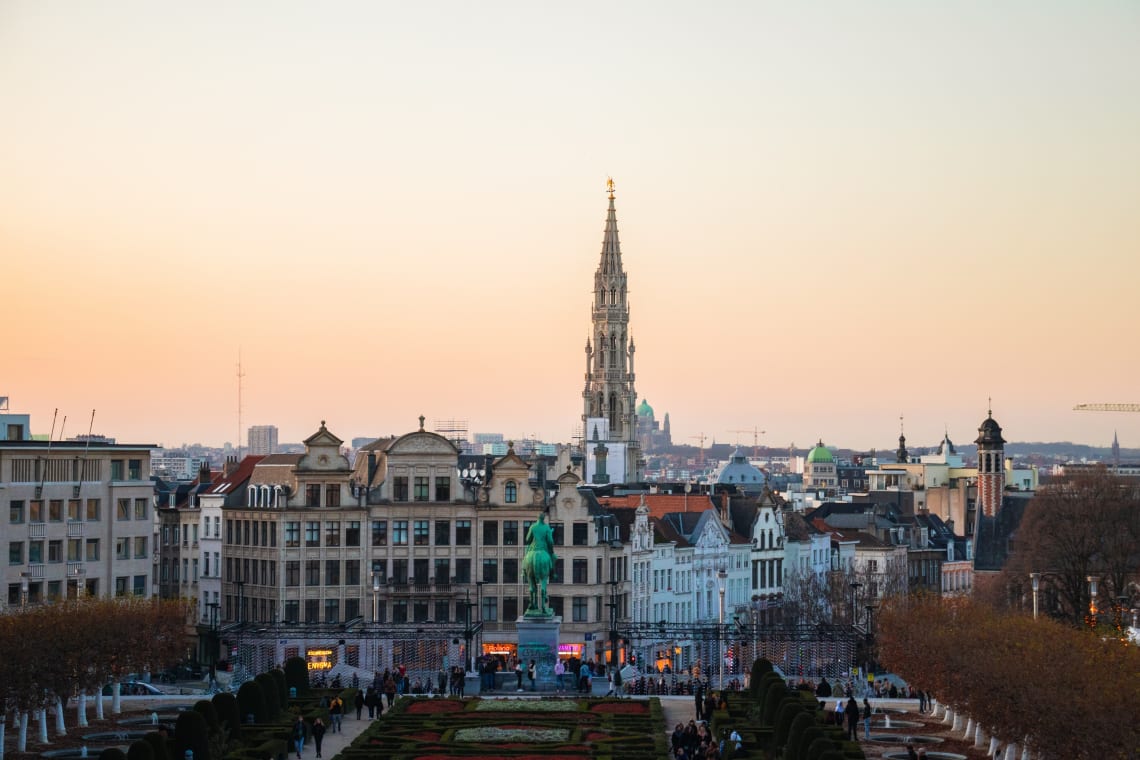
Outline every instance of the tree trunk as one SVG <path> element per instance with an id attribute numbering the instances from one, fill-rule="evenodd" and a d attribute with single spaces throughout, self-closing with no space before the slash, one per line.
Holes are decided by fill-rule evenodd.
<path id="1" fill-rule="evenodd" d="M 121 689 L 121 684 L 117 681 L 112 684 L 112 699 L 111 710 L 112 714 L 117 714 L 121 713 L 121 697 L 120 693 Z"/>
<path id="2" fill-rule="evenodd" d="M 100 721 L 104 719 L 104 701 L 101 687 L 96 692 L 96 719 Z"/>
<path id="3" fill-rule="evenodd" d="M 4 760 L 4 755 L 7 720 L 7 712 L 0 716 L 0 760 Z"/>
<path id="4" fill-rule="evenodd" d="M 991 737 L 989 741 L 989 746 L 987 752 L 987 756 L 998 760 L 999 756 L 999 743 L 997 737 Z"/>
<path id="5" fill-rule="evenodd" d="M 18 752 L 23 753 L 27 752 L 27 726 L 29 719 L 29 713 L 25 711 L 18 714 L 19 721 Z"/>
<path id="6" fill-rule="evenodd" d="M 974 741 L 974 747 L 979 749 L 985 745 L 986 741 L 986 734 L 979 721 L 976 725 Z"/>
<path id="7" fill-rule="evenodd" d="M 48 744 L 47 714 L 46 709 L 41 707 L 37 712 L 39 740 L 40 744 Z"/>
<path id="8" fill-rule="evenodd" d="M 87 710 L 87 695 L 86 691 L 81 690 L 77 697 L 77 726 L 82 727 L 88 727 Z"/>
<path id="9" fill-rule="evenodd" d="M 970 739 L 974 736 L 975 732 L 975 726 L 973 718 L 967 718 L 966 723 L 965 730 L 962 736 L 962 738 L 966 740 Z"/>
<path id="10" fill-rule="evenodd" d="M 66 735 L 67 731 L 65 720 L 63 700 L 61 698 L 57 697 L 55 701 L 55 713 L 56 731 L 57 735 Z"/>

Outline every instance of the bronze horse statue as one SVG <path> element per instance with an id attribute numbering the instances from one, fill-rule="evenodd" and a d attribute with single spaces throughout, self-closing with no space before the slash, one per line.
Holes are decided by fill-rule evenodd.
<path id="1" fill-rule="evenodd" d="M 527 546 L 523 560 L 523 577 L 528 587 L 528 604 L 523 617 L 549 617 L 553 615 L 553 611 L 548 605 L 547 587 L 554 568 L 555 559 L 553 539 L 553 531 L 547 523 L 545 514 L 540 514 L 538 521 L 531 526 L 525 538 Z"/>

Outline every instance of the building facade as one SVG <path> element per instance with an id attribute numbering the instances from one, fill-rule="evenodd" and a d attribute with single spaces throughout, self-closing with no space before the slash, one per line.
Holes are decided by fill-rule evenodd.
<path id="1" fill-rule="evenodd" d="M 248 429 L 247 451 L 251 455 L 259 455 L 263 456 L 278 453 L 278 428 L 273 425 L 255 425 Z"/>

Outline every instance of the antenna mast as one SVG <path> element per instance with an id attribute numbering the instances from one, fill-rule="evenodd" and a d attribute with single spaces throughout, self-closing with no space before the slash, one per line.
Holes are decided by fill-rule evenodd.
<path id="1" fill-rule="evenodd" d="M 245 375 L 242 370 L 241 349 L 239 345 L 239 353 L 237 367 L 237 379 L 238 383 L 237 387 L 238 393 L 237 418 L 237 459 L 240 463 L 242 456 L 242 381 Z"/>

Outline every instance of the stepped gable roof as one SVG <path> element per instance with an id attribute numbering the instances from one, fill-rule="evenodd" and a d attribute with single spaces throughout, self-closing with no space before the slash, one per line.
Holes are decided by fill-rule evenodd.
<path id="1" fill-rule="evenodd" d="M 1024 515 L 1025 509 L 1034 494 L 1028 493 L 1011 493 L 1003 495 L 1001 506 L 996 515 L 990 517 L 979 511 L 977 527 L 974 538 L 974 571 L 997 572 L 1004 568 L 1010 553 L 1013 539 Z"/>

